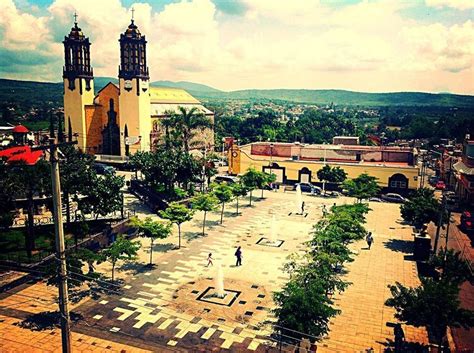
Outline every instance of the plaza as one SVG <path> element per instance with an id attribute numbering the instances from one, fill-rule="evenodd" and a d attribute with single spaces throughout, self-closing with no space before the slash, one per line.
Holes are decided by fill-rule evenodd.
<path id="1" fill-rule="evenodd" d="M 352 198 L 342 197 L 335 199 L 302 195 L 306 206 L 304 215 L 295 214 L 295 192 L 278 192 L 265 192 L 265 199 L 259 199 L 260 192 L 255 192 L 252 207 L 248 207 L 248 197 L 240 199 L 240 216 L 235 215 L 235 203 L 227 205 L 223 225 L 219 223 L 220 212 L 210 212 L 205 237 L 201 236 L 202 214 L 196 213 L 193 220 L 182 225 L 182 248 L 176 250 L 177 230 L 169 238 L 155 242 L 154 267 L 146 266 L 149 256 L 149 240 L 140 238 L 143 243 L 138 262 L 118 265 L 117 277 L 124 280 L 124 285 L 110 290 L 96 300 L 88 298 L 73 306 L 71 311 L 82 315 L 84 319 L 72 324 L 74 351 L 130 352 L 135 351 L 228 351 L 232 352 L 255 351 L 278 351 L 278 336 L 272 336 L 273 307 L 272 293 L 280 289 L 288 279 L 284 266 L 289 255 L 303 252 L 313 226 L 322 216 L 322 207 L 354 202 Z M 363 352 L 371 347 L 376 352 L 382 352 L 393 339 L 393 329 L 390 324 L 395 322 L 393 309 L 385 306 L 384 302 L 390 295 L 388 285 L 398 281 L 406 285 L 415 286 L 419 284 L 416 263 L 410 257 L 412 242 L 411 228 L 400 223 L 399 205 L 386 203 L 370 203 L 371 210 L 368 215 L 366 229 L 373 232 L 375 241 L 371 249 L 367 251 L 365 241 L 354 242 L 350 249 L 355 253 L 354 261 L 347 266 L 348 272 L 345 279 L 352 283 L 345 292 L 334 296 L 335 306 L 343 311 L 330 322 L 330 334 L 318 344 L 318 352 Z M 39 282 L 33 285 L 26 284 L 2 295 L 0 313 L 2 319 L 0 344 L 15 352 L 15 344 L 8 340 L 26 341 L 40 351 L 51 343 L 48 339 L 32 340 L 31 331 L 11 325 L 25 318 L 27 314 L 58 309 L 53 303 L 56 295 L 55 289 Z M 426 330 L 403 326 L 407 342 L 428 343 Z M 131 195 L 126 193 L 126 207 L 143 217 L 152 215 Z M 225 296 L 222 300 L 213 295 L 218 266 L 222 267 Z M 270 237 L 273 213 L 278 246 L 266 246 L 262 239 Z M 243 249 L 242 266 L 236 266 L 235 250 L 239 245 Z M 110 265 L 104 263 L 98 266 L 97 271 L 108 273 Z M 24 300 L 39 295 L 43 298 L 41 302 Z M 206 266 L 209 252 L 214 260 L 212 266 Z M 294 351 L 296 347 L 283 344 L 284 351 Z M 15 310 L 8 309 L 14 304 Z"/>

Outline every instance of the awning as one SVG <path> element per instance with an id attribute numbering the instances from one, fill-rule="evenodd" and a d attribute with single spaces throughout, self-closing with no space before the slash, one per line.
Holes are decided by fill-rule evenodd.
<path id="1" fill-rule="evenodd" d="M 459 173 L 469 175 L 474 175 L 474 168 L 467 167 L 461 160 L 453 165 L 453 168 Z"/>

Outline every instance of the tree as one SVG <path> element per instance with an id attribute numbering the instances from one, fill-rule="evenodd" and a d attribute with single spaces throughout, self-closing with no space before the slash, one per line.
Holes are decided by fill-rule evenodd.
<path id="1" fill-rule="evenodd" d="M 167 222 L 166 223 L 155 221 L 150 217 L 146 217 L 143 221 L 136 217 L 131 219 L 132 225 L 136 226 L 141 234 L 146 237 L 150 239 L 150 266 L 154 265 L 152 260 L 154 240 L 158 239 L 164 239 L 168 237 L 171 233 L 171 224 Z"/>
<path id="2" fill-rule="evenodd" d="M 247 189 L 240 183 L 235 183 L 231 185 L 233 195 L 236 199 L 236 213 L 238 216 L 239 212 L 239 197 L 244 197 L 247 193 Z"/>
<path id="3" fill-rule="evenodd" d="M 317 172 L 318 179 L 324 183 L 328 182 L 333 183 L 341 183 L 345 181 L 347 177 L 347 173 L 341 168 L 337 166 L 338 167 L 332 167 L 328 165 L 324 165 L 323 168 L 319 169 Z"/>
<path id="4" fill-rule="evenodd" d="M 416 327 L 427 327 L 437 343 L 441 348 L 447 327 L 461 327 L 468 329 L 474 325 L 474 312 L 466 309 L 460 308 L 460 303 L 458 295 L 459 291 L 457 286 L 445 281 L 437 281 L 427 278 L 422 278 L 420 286 L 415 288 L 406 287 L 399 283 L 389 286 L 392 297 L 385 302 L 386 305 L 395 308 L 396 312 L 395 317 L 399 320 Z"/>
<path id="5" fill-rule="evenodd" d="M 265 187 L 266 188 L 268 188 L 271 183 L 275 182 L 276 178 L 276 175 L 272 173 L 271 174 L 263 172 L 258 172 L 260 176 L 259 180 L 258 181 L 258 188 L 262 189 L 261 190 L 261 199 L 263 199 L 263 195 Z"/>
<path id="6" fill-rule="evenodd" d="M 221 205 L 221 218 L 220 222 L 222 225 L 223 221 L 223 217 L 225 204 L 226 203 L 232 200 L 233 194 L 231 186 L 230 186 L 225 183 L 220 183 L 222 184 L 212 185 L 212 192 L 213 194 L 218 200 Z"/>
<path id="7" fill-rule="evenodd" d="M 363 199 L 367 199 L 374 196 L 378 193 L 380 189 L 377 183 L 377 178 L 369 175 L 365 173 L 363 173 L 356 178 L 344 181 L 343 185 L 343 189 L 347 191 L 349 196 L 354 197 L 358 200 L 359 204 Z"/>
<path id="8" fill-rule="evenodd" d="M 113 243 L 107 248 L 102 251 L 101 254 L 103 256 L 102 260 L 110 262 L 112 265 L 112 281 L 114 281 L 114 273 L 116 264 L 118 260 L 130 261 L 135 259 L 138 251 L 140 247 L 140 243 L 136 241 L 131 241 L 123 237 L 123 235 L 119 235 L 114 243 Z"/>
<path id="9" fill-rule="evenodd" d="M 252 191 L 257 188 L 258 188 L 261 182 L 261 175 L 255 168 L 251 167 L 246 171 L 246 173 L 242 175 L 241 179 L 240 179 L 242 184 L 243 184 L 249 193 L 249 204 L 251 207 L 252 201 Z"/>
<path id="10" fill-rule="evenodd" d="M 319 337 L 323 337 L 329 330 L 329 320 L 340 312 L 332 307 L 333 301 L 326 296 L 326 291 L 323 285 L 320 281 L 312 281 L 304 286 L 295 281 L 291 281 L 286 284 L 282 290 L 274 294 L 274 298 L 277 308 L 273 311 L 277 319 L 277 324 L 281 329 L 283 335 L 295 338 L 289 340 L 294 342 L 300 340 L 308 335 Z"/>
<path id="11" fill-rule="evenodd" d="M 177 224 L 178 228 L 178 232 L 179 240 L 178 248 L 182 247 L 181 246 L 181 224 L 188 221 L 192 219 L 194 213 L 192 209 L 187 208 L 185 205 L 173 202 L 164 210 L 160 211 L 159 215 L 163 218 L 168 219 L 172 223 Z"/>
<path id="12" fill-rule="evenodd" d="M 447 250 L 442 248 L 439 252 L 433 255 L 430 259 L 430 263 L 440 274 L 440 280 L 451 283 L 455 285 L 460 285 L 464 282 L 472 279 L 471 269 L 468 263 L 465 259 L 461 258 L 461 253 L 452 249 Z"/>
<path id="13" fill-rule="evenodd" d="M 34 197 L 50 193 L 51 187 L 50 166 L 48 162 L 44 160 L 40 160 L 34 165 L 27 165 L 22 162 L 11 165 L 8 172 L 11 178 L 11 182 L 15 185 L 15 196 L 18 198 L 25 197 L 27 200 L 27 213 L 28 217 L 27 228 L 27 235 L 25 242 L 28 257 L 31 257 L 32 252 L 35 248 L 34 215 Z"/>
<path id="14" fill-rule="evenodd" d="M 79 206 L 82 211 L 88 213 L 92 212 L 97 216 L 105 216 L 115 211 L 121 210 L 123 205 L 123 196 L 121 189 L 124 184 L 124 177 L 113 175 L 96 176 L 98 175 L 92 176 L 91 187 L 84 189 L 84 194 L 85 198 L 79 200 Z"/>
<path id="15" fill-rule="evenodd" d="M 413 193 L 400 207 L 402 217 L 405 221 L 414 225 L 420 229 L 423 225 L 432 221 L 437 221 L 441 210 L 440 204 L 434 196 L 434 191 L 427 188 L 420 188 Z"/>
<path id="16" fill-rule="evenodd" d="M 190 148 L 189 144 L 191 140 L 195 135 L 197 130 L 201 130 L 212 127 L 211 120 L 207 117 L 195 107 L 189 109 L 180 106 L 178 109 L 179 113 L 173 115 L 171 119 L 172 119 L 174 127 L 180 132 L 185 152 L 189 152 Z"/>
<path id="17" fill-rule="evenodd" d="M 205 234 L 205 230 L 206 218 L 207 212 L 215 210 L 216 206 L 217 206 L 218 200 L 214 195 L 210 194 L 199 194 L 192 198 L 191 204 L 193 209 L 199 210 L 204 212 L 203 223 L 202 236 L 206 235 Z"/>

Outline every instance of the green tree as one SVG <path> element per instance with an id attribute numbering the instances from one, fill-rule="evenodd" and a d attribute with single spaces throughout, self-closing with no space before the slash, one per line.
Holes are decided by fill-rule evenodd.
<path id="1" fill-rule="evenodd" d="M 322 337 L 329 332 L 329 320 L 340 312 L 332 307 L 333 302 L 326 294 L 326 289 L 320 280 L 312 281 L 305 285 L 295 281 L 291 281 L 286 284 L 281 291 L 275 293 L 274 298 L 277 308 L 273 311 L 277 319 L 277 324 L 285 337 L 294 337 L 290 341 L 296 342 L 309 335 L 318 337 Z"/>
<path id="2" fill-rule="evenodd" d="M 140 247 L 140 243 L 137 241 L 132 241 L 127 239 L 122 236 L 124 235 L 119 235 L 114 243 L 111 244 L 108 248 L 104 249 L 101 253 L 103 261 L 107 261 L 111 263 L 112 267 L 112 281 L 114 281 L 115 266 L 118 260 L 129 261 L 136 259 L 138 251 Z"/>
<path id="3" fill-rule="evenodd" d="M 252 201 L 252 193 L 254 189 L 258 188 L 261 183 L 262 177 L 261 173 L 258 172 L 255 168 L 251 167 L 242 175 L 242 176 L 240 180 L 249 193 L 249 204 L 251 207 Z"/>
<path id="4" fill-rule="evenodd" d="M 365 173 L 363 173 L 356 178 L 343 181 L 343 189 L 347 191 L 348 195 L 357 199 L 359 203 L 364 199 L 367 199 L 374 196 L 378 193 L 380 189 L 377 183 L 377 178 L 369 175 Z"/>
<path id="5" fill-rule="evenodd" d="M 139 232 L 144 236 L 150 239 L 150 266 L 154 265 L 152 260 L 154 241 L 157 239 L 164 239 L 168 237 L 171 233 L 171 224 L 167 222 L 166 223 L 155 221 L 150 217 L 146 217 L 143 221 L 136 217 L 131 219 L 131 224 L 138 228 Z"/>
<path id="6" fill-rule="evenodd" d="M 207 128 L 211 128 L 212 124 L 211 120 L 207 117 L 195 107 L 189 109 L 180 106 L 178 109 L 178 113 L 174 114 L 171 118 L 175 129 L 180 132 L 185 152 L 189 152 L 190 148 L 189 144 L 198 131 Z"/>
<path id="7" fill-rule="evenodd" d="M 455 285 L 460 285 L 464 282 L 472 279 L 471 269 L 467 261 L 461 257 L 461 253 L 452 249 L 445 250 L 447 249 L 442 248 L 438 253 L 433 255 L 430 259 L 430 265 L 434 267 L 440 274 L 440 280 L 451 283 Z"/>
<path id="8" fill-rule="evenodd" d="M 242 197 L 246 196 L 247 193 L 247 189 L 240 183 L 235 183 L 231 185 L 233 196 L 235 197 L 236 201 L 236 213 L 238 216 L 239 212 L 239 198 Z"/>
<path id="9" fill-rule="evenodd" d="M 225 204 L 226 203 L 232 200 L 233 196 L 233 194 L 232 187 L 226 184 L 226 183 L 223 183 L 219 184 L 211 185 L 212 192 L 214 196 L 218 199 L 218 201 L 221 205 L 221 218 L 220 222 L 222 225 L 223 221 L 223 217 Z"/>
<path id="10" fill-rule="evenodd" d="M 121 189 L 124 185 L 124 177 L 113 175 L 96 176 L 96 175 L 92 177 L 91 187 L 86 188 L 84 191 L 85 198 L 79 200 L 79 206 L 82 211 L 88 213 L 92 212 L 97 216 L 105 216 L 113 212 L 122 210 L 123 204 L 123 194 Z"/>
<path id="11" fill-rule="evenodd" d="M 159 212 L 159 214 L 162 218 L 167 219 L 172 223 L 176 224 L 178 227 L 178 231 L 179 241 L 178 248 L 182 247 L 181 246 L 181 224 L 188 221 L 192 219 L 194 213 L 192 209 L 190 209 L 184 205 L 174 202 L 173 202 L 164 210 Z"/>
<path id="12" fill-rule="evenodd" d="M 461 327 L 468 329 L 474 325 L 474 312 L 460 307 L 459 295 L 459 290 L 457 286 L 445 281 L 437 281 L 427 278 L 422 278 L 420 286 L 415 288 L 406 287 L 399 283 L 389 286 L 392 297 L 385 301 L 385 305 L 395 308 L 396 312 L 395 317 L 399 320 L 416 327 L 425 327 L 430 331 L 438 345 L 442 346 L 447 327 Z"/>
<path id="13" fill-rule="evenodd" d="M 336 167 L 332 167 L 328 165 L 325 165 L 325 166 L 317 171 L 317 173 L 318 179 L 324 183 L 328 182 L 331 183 L 341 183 L 345 181 L 347 177 L 347 173 L 341 168 L 337 166 Z"/>
<path id="14" fill-rule="evenodd" d="M 268 188 L 271 183 L 275 182 L 276 178 L 276 175 L 273 173 L 269 174 L 269 173 L 262 172 L 258 172 L 260 175 L 260 177 L 258 181 L 258 188 L 262 189 L 261 190 L 261 197 L 263 200 L 264 192 L 265 188 Z"/>
<path id="15" fill-rule="evenodd" d="M 415 191 L 400 207 L 402 217 L 405 221 L 414 225 L 420 229 L 423 225 L 432 221 L 437 221 L 439 217 L 439 213 L 441 210 L 440 204 L 434 196 L 434 191 L 427 188 L 422 188 Z"/>
<path id="16" fill-rule="evenodd" d="M 203 237 L 205 234 L 205 230 L 206 218 L 207 212 L 215 210 L 218 203 L 218 200 L 214 195 L 210 194 L 199 194 L 194 197 L 191 201 L 192 208 L 204 212 L 203 222 L 202 235 Z"/>

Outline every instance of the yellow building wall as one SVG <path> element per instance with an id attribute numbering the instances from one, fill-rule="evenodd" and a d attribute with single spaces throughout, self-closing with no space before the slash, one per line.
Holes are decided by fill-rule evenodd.
<path id="1" fill-rule="evenodd" d="M 342 168 L 346 172 L 349 179 L 353 179 L 364 173 L 378 178 L 378 184 L 382 187 L 388 187 L 388 181 L 391 176 L 398 173 L 403 174 L 408 180 L 408 189 L 414 189 L 418 188 L 418 180 L 419 168 L 415 167 L 382 166 L 359 164 L 352 165 L 335 163 L 325 163 L 333 167 L 337 166 Z M 229 150 L 229 173 L 234 174 L 244 174 L 248 168 L 252 167 L 261 171 L 263 167 L 268 167 L 270 164 L 270 159 L 262 158 L 251 158 L 244 153 L 240 153 L 240 149 Z M 324 166 L 324 162 L 280 160 L 273 158 L 273 163 L 277 163 L 279 167 L 284 167 L 286 179 L 297 181 L 299 177 L 299 171 L 306 167 L 311 171 L 311 181 L 315 182 L 319 182 L 316 172 Z"/>
<path id="2" fill-rule="evenodd" d="M 64 92 L 63 96 L 64 100 L 64 107 L 65 129 L 67 135 L 69 128 L 69 118 L 71 122 L 73 134 L 77 133 L 78 135 L 77 139 L 78 143 L 77 147 L 83 151 L 86 151 L 87 141 L 87 136 L 85 112 L 85 106 L 93 104 L 94 96 L 94 83 L 92 79 L 90 82 L 90 90 L 86 91 L 86 86 L 85 79 L 81 78 L 75 78 L 75 89 L 71 91 L 68 87 L 68 79 L 64 79 Z M 81 92 L 80 85 L 82 85 L 82 95 Z"/>
<path id="3" fill-rule="evenodd" d="M 125 143 L 124 134 L 125 124 L 128 128 L 128 136 L 141 136 L 141 143 L 134 145 L 130 145 L 130 154 L 134 154 L 138 151 L 150 151 L 150 133 L 152 129 L 152 120 L 150 116 L 150 95 L 148 86 L 147 85 L 148 83 L 136 78 L 132 80 L 132 89 L 129 91 L 125 90 L 124 85 L 124 79 L 120 78 L 119 82 L 120 92 L 119 101 L 120 121 L 121 143 L 121 155 L 125 157 Z M 137 95 L 137 89 L 140 89 L 140 95 Z M 144 87 L 147 87 L 147 91 L 143 91 Z"/>

